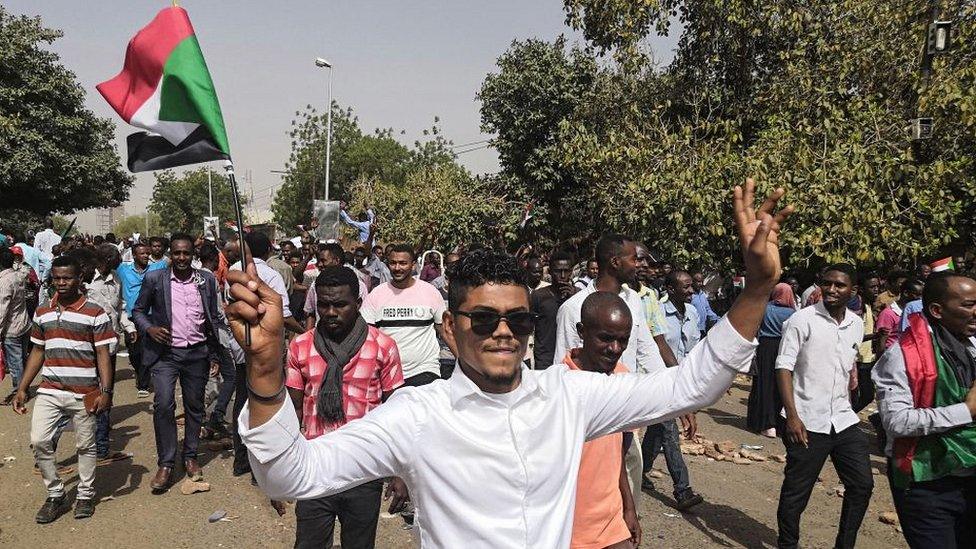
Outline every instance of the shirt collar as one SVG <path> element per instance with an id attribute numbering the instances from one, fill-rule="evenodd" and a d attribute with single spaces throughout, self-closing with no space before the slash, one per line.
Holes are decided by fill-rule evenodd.
<path id="1" fill-rule="evenodd" d="M 57 293 L 51 299 L 51 306 L 58 308 L 63 308 L 64 310 L 73 311 L 75 312 L 81 309 L 87 302 L 87 298 L 84 294 L 72 304 L 62 307 L 59 302 Z"/>
<path id="2" fill-rule="evenodd" d="M 856 315 L 845 306 L 845 315 L 843 320 L 838 324 L 826 309 L 822 301 L 819 301 L 813 305 L 816 313 L 828 319 L 832 323 L 842 328 L 847 326 L 854 322 L 854 318 Z"/>
<path id="3" fill-rule="evenodd" d="M 450 390 L 450 396 L 452 407 L 457 408 L 462 401 L 479 396 L 484 396 L 485 394 L 470 378 L 466 376 L 457 362 L 450 380 L 451 385 Z M 521 385 L 525 396 L 537 391 L 541 396 L 546 397 L 546 392 L 535 377 L 535 372 L 529 369 L 522 363 L 521 370 Z"/>

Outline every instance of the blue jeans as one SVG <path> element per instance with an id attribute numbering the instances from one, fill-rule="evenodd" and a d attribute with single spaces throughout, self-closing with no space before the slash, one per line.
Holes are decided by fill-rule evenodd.
<path id="1" fill-rule="evenodd" d="M 210 425 L 218 425 L 223 424 L 227 409 L 231 398 L 235 392 L 237 367 L 234 363 L 232 358 L 228 352 L 221 352 L 219 359 L 219 371 L 221 380 L 218 391 L 218 395 L 209 421 Z"/>
<path id="2" fill-rule="evenodd" d="M 673 482 L 674 495 L 676 498 L 683 493 L 690 489 L 690 484 L 688 470 L 683 460 L 679 444 L 679 431 L 675 419 L 665 422 L 648 426 L 646 433 L 642 441 L 643 469 L 645 473 L 651 470 L 654 461 L 663 448 L 664 454 L 668 470 Z"/>
<path id="3" fill-rule="evenodd" d="M 24 366 L 24 350 L 29 336 L 29 332 L 21 336 L 15 337 L 4 337 L 3 344 L 4 362 L 11 377 L 13 390 L 16 390 L 23 374 Z"/>

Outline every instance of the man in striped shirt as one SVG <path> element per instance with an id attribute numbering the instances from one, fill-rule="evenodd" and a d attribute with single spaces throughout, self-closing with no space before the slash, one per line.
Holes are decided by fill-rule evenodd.
<path id="1" fill-rule="evenodd" d="M 90 301 L 82 294 L 81 267 L 75 258 L 59 257 L 52 262 L 51 279 L 57 293 L 48 306 L 38 307 L 35 313 L 31 335 L 34 346 L 13 402 L 14 411 L 22 415 L 27 413 L 28 389 L 39 372 L 42 380 L 38 390 L 31 423 L 31 441 L 36 461 L 48 492 L 48 497 L 36 516 L 36 521 L 42 524 L 54 521 L 67 509 L 64 484 L 57 474 L 55 442 L 62 419 L 67 416 L 74 419 L 77 440 L 79 481 L 74 516 L 78 519 L 90 517 L 94 511 L 94 479 L 96 464 L 95 415 L 110 408 L 113 379 L 108 347 L 117 340 L 109 318 L 102 308 Z M 86 409 L 83 399 L 85 394 L 101 389 L 92 414 Z"/>

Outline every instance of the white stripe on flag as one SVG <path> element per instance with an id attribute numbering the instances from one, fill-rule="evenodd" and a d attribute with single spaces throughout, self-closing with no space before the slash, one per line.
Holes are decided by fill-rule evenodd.
<path id="1" fill-rule="evenodd" d="M 145 129 L 150 132 L 162 136 L 174 146 L 178 145 L 198 127 L 198 123 L 166 121 L 159 120 L 159 111 L 161 107 L 161 95 L 162 81 L 161 79 L 154 92 L 140 107 L 132 116 L 129 122 L 131 125 Z"/>

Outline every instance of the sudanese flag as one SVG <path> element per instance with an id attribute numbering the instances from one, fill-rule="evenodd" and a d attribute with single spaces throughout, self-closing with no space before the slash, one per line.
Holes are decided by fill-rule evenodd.
<path id="1" fill-rule="evenodd" d="M 129 171 L 136 172 L 162 169 L 203 162 L 230 159 L 230 150 L 221 111 L 213 83 L 198 41 L 186 11 L 182 7 L 174 6 L 163 10 L 129 42 L 122 71 L 115 77 L 97 86 L 98 91 L 127 123 L 148 131 L 131 134 L 127 139 Z"/>

